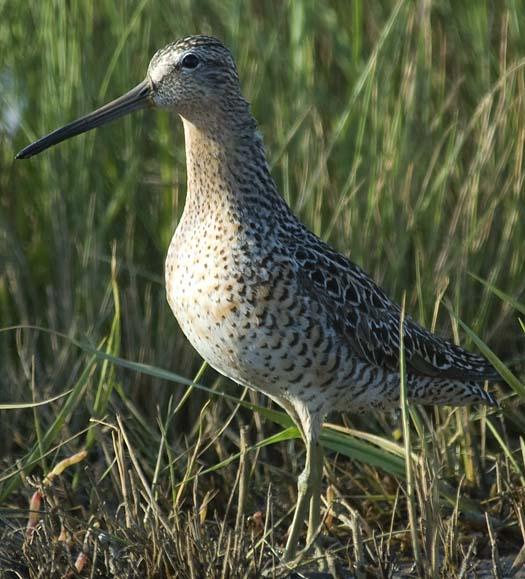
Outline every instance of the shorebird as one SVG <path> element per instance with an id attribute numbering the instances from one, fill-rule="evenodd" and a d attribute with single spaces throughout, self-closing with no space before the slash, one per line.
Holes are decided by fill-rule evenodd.
<path id="1" fill-rule="evenodd" d="M 280 195 L 268 167 L 260 133 L 241 90 L 233 54 L 217 39 L 205 36 L 189 36 L 164 47 L 152 57 L 145 80 L 123 96 L 27 146 L 16 158 L 28 158 L 59 142 L 144 107 L 167 108 L 179 114 L 184 126 L 188 183 L 186 205 L 168 250 L 165 269 L 167 298 L 180 327 L 199 354 L 219 372 L 238 383 L 264 393 L 290 413 L 306 444 L 305 468 L 298 480 L 298 498 L 283 557 L 286 561 L 296 557 L 299 535 L 309 509 L 307 545 L 320 525 L 320 488 L 322 473 L 322 450 L 318 440 L 325 415 L 332 410 L 357 411 L 392 408 L 399 404 L 401 310 L 363 270 L 310 232 L 296 217 Z M 413 402 L 423 404 L 467 405 L 473 403 L 495 404 L 494 397 L 483 389 L 485 381 L 499 378 L 495 370 L 483 357 L 466 351 L 423 328 L 409 317 L 402 322 L 408 397 Z"/>

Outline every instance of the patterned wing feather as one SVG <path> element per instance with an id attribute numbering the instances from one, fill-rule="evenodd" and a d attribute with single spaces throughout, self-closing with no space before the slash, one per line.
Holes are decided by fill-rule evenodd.
<path id="1" fill-rule="evenodd" d="M 350 341 L 356 352 L 370 363 L 399 372 L 399 345 L 400 309 L 370 278 L 367 274 L 345 257 L 331 249 L 325 244 L 310 234 L 308 245 L 303 240 L 296 246 L 295 255 L 302 283 L 310 285 L 310 290 L 334 312 L 334 318 L 346 340 Z M 406 365 L 408 374 L 462 380 L 494 380 L 499 378 L 498 372 L 483 357 L 469 352 L 428 331 L 407 316 L 404 322 L 404 341 Z"/>

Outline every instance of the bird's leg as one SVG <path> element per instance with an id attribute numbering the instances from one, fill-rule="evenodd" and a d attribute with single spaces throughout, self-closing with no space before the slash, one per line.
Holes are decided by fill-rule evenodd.
<path id="1" fill-rule="evenodd" d="M 307 439 L 306 458 L 306 463 L 304 469 L 298 478 L 298 495 L 293 520 L 289 530 L 286 546 L 283 558 L 284 561 L 289 561 L 295 558 L 297 549 L 298 538 L 303 524 L 309 499 L 311 495 L 312 486 L 311 479 L 312 466 L 311 459 L 311 453 L 312 447 Z"/>
<path id="2" fill-rule="evenodd" d="M 306 452 L 306 460 L 305 467 L 298 479 L 298 496 L 293 520 L 289 531 L 288 538 L 283 559 L 289 561 L 295 558 L 299 534 L 305 518 L 307 508 L 309 503 L 310 509 L 309 514 L 308 537 L 308 542 L 312 537 L 320 524 L 320 487 L 322 471 L 322 449 L 317 438 L 307 431 L 305 434 Z"/>
<path id="3" fill-rule="evenodd" d="M 323 448 L 316 439 L 311 442 L 311 472 L 310 507 L 307 540 L 307 544 L 310 543 L 319 526 L 321 518 L 320 516 L 321 508 L 321 487 L 323 464 Z"/>

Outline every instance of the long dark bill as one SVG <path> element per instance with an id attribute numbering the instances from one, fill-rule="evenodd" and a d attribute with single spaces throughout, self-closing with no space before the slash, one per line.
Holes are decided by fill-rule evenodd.
<path id="1" fill-rule="evenodd" d="M 83 133 L 112 121 L 131 112 L 145 107 L 151 104 L 151 87 L 149 81 L 145 80 L 122 96 L 94 111 L 60 128 L 41 138 L 24 148 L 16 155 L 16 159 L 25 159 L 37 154 L 52 146 L 76 135 Z"/>

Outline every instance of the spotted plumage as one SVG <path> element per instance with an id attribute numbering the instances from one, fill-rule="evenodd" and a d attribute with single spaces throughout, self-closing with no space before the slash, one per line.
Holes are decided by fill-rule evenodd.
<path id="1" fill-rule="evenodd" d="M 394 407 L 399 404 L 400 309 L 359 267 L 320 240 L 297 220 L 278 192 L 267 165 L 262 140 L 241 89 L 232 53 L 218 40 L 204 36 L 192 36 L 167 46 L 153 55 L 145 81 L 123 97 L 28 146 L 18 156 L 28 157 L 55 143 L 145 105 L 168 108 L 181 115 L 185 134 L 188 182 L 186 205 L 168 251 L 166 263 L 166 286 L 168 301 L 184 333 L 202 357 L 220 372 L 235 381 L 268 395 L 289 412 L 301 431 L 307 446 L 306 468 L 299 480 L 298 501 L 284 556 L 288 560 L 295 555 L 299 531 L 309 502 L 309 538 L 319 523 L 319 485 L 321 473 L 321 452 L 318 442 L 322 420 L 333 409 L 352 411 Z M 408 397 L 415 403 L 463 405 L 473 403 L 495 404 L 492 396 L 483 387 L 485 381 L 499 378 L 489 362 L 431 333 L 408 317 L 403 325 Z"/>

